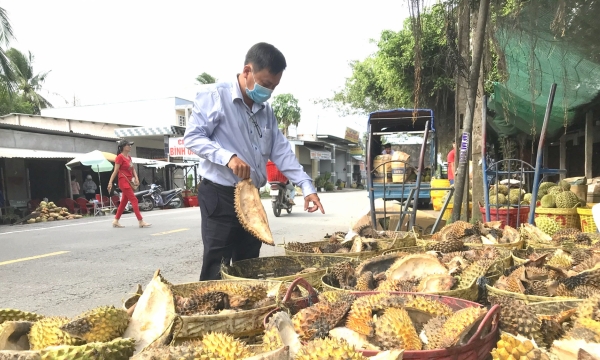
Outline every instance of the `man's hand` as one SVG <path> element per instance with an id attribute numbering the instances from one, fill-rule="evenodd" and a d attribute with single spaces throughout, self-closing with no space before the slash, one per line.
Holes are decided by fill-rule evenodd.
<path id="1" fill-rule="evenodd" d="M 314 212 L 319 209 L 321 210 L 322 214 L 326 214 L 323 207 L 317 194 L 313 193 L 305 197 L 305 201 L 304 210 L 309 212 L 310 213 Z M 310 206 L 310 202 L 312 202 L 314 206 Z"/>
<path id="2" fill-rule="evenodd" d="M 243 180 L 249 178 L 250 176 L 250 166 L 240 159 L 235 155 L 231 157 L 231 158 L 227 165 L 227 167 L 231 169 L 236 176 Z"/>

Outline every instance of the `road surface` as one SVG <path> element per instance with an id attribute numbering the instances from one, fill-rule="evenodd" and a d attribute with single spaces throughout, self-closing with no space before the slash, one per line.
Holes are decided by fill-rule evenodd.
<path id="1" fill-rule="evenodd" d="M 112 216 L 14 226 L 0 226 L 0 308 L 15 308 L 51 316 L 57 315 L 72 316 L 100 305 L 120 305 L 131 294 L 138 283 L 144 286 L 150 281 L 155 270 L 160 269 L 165 278 L 173 283 L 193 282 L 198 280 L 202 256 L 202 244 L 200 234 L 200 211 L 197 207 L 171 210 L 159 210 L 143 213 L 145 220 L 153 224 L 151 228 L 140 229 L 133 214 L 124 215 L 121 222 L 126 228 L 116 229 L 111 227 Z M 369 205 L 366 191 L 343 191 L 319 194 L 326 211 L 325 215 L 318 213 L 309 214 L 303 211 L 300 197 L 295 198 L 297 203 L 290 215 L 284 212 L 278 219 L 273 214 L 269 199 L 263 200 L 275 241 L 280 244 L 284 241 L 318 241 L 327 233 L 345 231 L 367 211 Z M 283 248 L 263 245 L 260 256 L 271 256 L 284 255 Z"/>

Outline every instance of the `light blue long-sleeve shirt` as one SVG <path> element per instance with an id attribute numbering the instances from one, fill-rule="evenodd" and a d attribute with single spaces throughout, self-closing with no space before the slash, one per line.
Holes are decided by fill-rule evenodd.
<path id="1" fill-rule="evenodd" d="M 184 146 L 200 157 L 200 174 L 208 180 L 224 186 L 233 186 L 241 180 L 226 166 L 234 154 L 252 168 L 250 176 L 255 186 L 262 187 L 267 183 L 266 164 L 269 158 L 285 176 L 301 188 L 305 196 L 316 192 L 311 180 L 297 160 L 288 141 L 279 129 L 272 108 L 268 103 L 254 103 L 251 110 L 244 102 L 237 78 L 234 82 L 221 83 L 205 85 L 197 94 L 184 136 Z"/>

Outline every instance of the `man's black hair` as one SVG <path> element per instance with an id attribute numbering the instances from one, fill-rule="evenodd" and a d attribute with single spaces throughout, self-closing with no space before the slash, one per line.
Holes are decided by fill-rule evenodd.
<path id="1" fill-rule="evenodd" d="M 389 143 L 388 143 L 384 145 L 384 148 L 391 148 L 391 144 Z"/>
<path id="2" fill-rule="evenodd" d="M 272 74 L 278 74 L 285 70 L 287 64 L 284 55 L 276 48 L 272 45 L 264 42 L 260 42 L 252 46 L 246 54 L 245 65 L 252 64 L 254 72 L 258 72 L 266 68 Z"/>

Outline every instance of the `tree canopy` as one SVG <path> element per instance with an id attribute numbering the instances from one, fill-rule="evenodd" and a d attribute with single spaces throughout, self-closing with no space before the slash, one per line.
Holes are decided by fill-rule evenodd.
<path id="1" fill-rule="evenodd" d="M 289 126 L 293 125 L 296 126 L 299 124 L 301 117 L 301 110 L 298 104 L 298 101 L 292 94 L 286 93 L 275 96 L 272 105 L 273 111 L 278 123 L 279 127 L 287 137 Z"/>
<path id="2" fill-rule="evenodd" d="M 203 85 L 215 83 L 217 82 L 217 79 L 211 75 L 205 72 L 204 72 L 196 77 L 196 79 L 197 83 Z"/>

